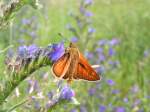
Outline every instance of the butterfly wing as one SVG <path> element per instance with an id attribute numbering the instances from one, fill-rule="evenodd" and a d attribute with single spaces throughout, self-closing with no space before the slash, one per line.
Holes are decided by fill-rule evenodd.
<path id="1" fill-rule="evenodd" d="M 65 53 L 64 55 L 53 64 L 52 70 L 55 76 L 61 78 L 63 78 L 67 71 L 70 65 L 71 59 L 70 58 L 70 54 L 69 53 Z"/>
<path id="2" fill-rule="evenodd" d="M 100 80 L 100 77 L 99 76 L 95 71 L 89 64 L 88 62 L 80 52 L 78 67 L 77 68 L 77 72 L 74 76 L 75 79 L 81 79 L 91 81 L 95 81 Z"/>

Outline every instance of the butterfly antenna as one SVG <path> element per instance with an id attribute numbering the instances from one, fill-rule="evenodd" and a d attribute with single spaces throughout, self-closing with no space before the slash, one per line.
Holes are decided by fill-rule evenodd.
<path id="1" fill-rule="evenodd" d="M 63 37 L 63 41 L 66 42 L 66 41 L 69 42 L 71 41 L 62 34 L 63 33 L 58 33 L 58 34 L 62 39 Z"/>

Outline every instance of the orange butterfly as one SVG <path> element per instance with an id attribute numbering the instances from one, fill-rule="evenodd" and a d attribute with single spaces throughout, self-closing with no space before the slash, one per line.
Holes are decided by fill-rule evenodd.
<path id="1" fill-rule="evenodd" d="M 52 67 L 52 70 L 55 76 L 61 79 L 66 79 L 69 83 L 74 79 L 79 80 L 77 79 L 81 79 L 91 81 L 95 81 L 100 80 L 100 77 L 99 76 L 95 71 L 89 64 L 88 62 L 84 57 L 79 51 L 75 44 L 74 43 L 70 43 L 70 44 L 69 48 L 66 49 L 64 55 L 61 57 L 55 62 L 54 63 Z"/>

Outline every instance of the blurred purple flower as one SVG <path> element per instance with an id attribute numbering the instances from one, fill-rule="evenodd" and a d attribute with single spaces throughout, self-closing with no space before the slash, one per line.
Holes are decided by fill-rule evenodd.
<path id="1" fill-rule="evenodd" d="M 49 99 L 53 99 L 52 98 L 54 94 L 51 90 L 50 93 L 49 91 L 47 95 Z"/>
<path id="2" fill-rule="evenodd" d="M 76 37 L 72 37 L 71 40 L 71 42 L 75 42 L 75 44 L 78 40 L 78 38 Z"/>
<path id="3" fill-rule="evenodd" d="M 126 112 L 125 108 L 123 107 L 117 107 L 115 110 L 115 112 Z"/>
<path id="4" fill-rule="evenodd" d="M 22 45 L 23 44 L 25 43 L 25 40 L 23 39 L 18 39 L 18 43 Z"/>
<path id="5" fill-rule="evenodd" d="M 91 34 L 95 32 L 96 30 L 94 28 L 90 27 L 88 29 L 88 33 Z"/>
<path id="6" fill-rule="evenodd" d="M 87 112 L 87 110 L 85 106 L 80 106 L 80 112 Z"/>
<path id="7" fill-rule="evenodd" d="M 86 17 L 90 17 L 93 16 L 93 13 L 89 11 L 85 11 L 85 15 Z"/>
<path id="8" fill-rule="evenodd" d="M 78 112 L 77 109 L 74 108 L 69 111 L 71 112 Z"/>
<path id="9" fill-rule="evenodd" d="M 113 39 L 109 41 L 109 45 L 113 46 L 119 44 L 120 42 L 120 40 L 116 38 L 113 38 Z"/>
<path id="10" fill-rule="evenodd" d="M 94 88 L 90 88 L 88 91 L 89 95 L 92 96 L 96 93 L 96 89 Z"/>
<path id="11" fill-rule="evenodd" d="M 112 94 L 119 94 L 120 92 L 121 91 L 117 89 L 113 89 L 115 90 L 112 90 Z"/>
<path id="12" fill-rule="evenodd" d="M 117 59 L 116 61 L 109 60 L 108 63 L 110 65 L 114 68 L 118 67 L 120 63 Z"/>
<path id="13" fill-rule="evenodd" d="M 99 112 L 105 112 L 106 110 L 106 106 L 102 105 L 100 105 L 99 108 Z"/>
<path id="14" fill-rule="evenodd" d="M 110 55 L 108 56 L 112 56 L 115 55 L 116 52 L 115 51 L 113 48 L 109 48 L 108 54 Z"/>
<path id="15" fill-rule="evenodd" d="M 32 38 L 36 38 L 37 35 L 36 34 L 34 31 L 30 32 L 29 34 Z"/>
<path id="16" fill-rule="evenodd" d="M 37 52 L 38 48 L 37 46 L 33 44 L 33 45 L 28 46 L 27 49 L 29 56 L 34 57 L 32 56 L 36 56 L 34 54 Z"/>
<path id="17" fill-rule="evenodd" d="M 84 3 L 87 5 L 91 5 L 93 2 L 93 0 L 84 0 Z"/>
<path id="18" fill-rule="evenodd" d="M 101 65 L 99 68 L 96 68 L 96 71 L 101 74 L 105 73 L 106 69 L 104 68 L 106 67 Z"/>
<path id="19" fill-rule="evenodd" d="M 34 83 L 34 89 L 36 92 L 40 92 L 40 88 L 39 84 L 37 80 L 35 80 Z"/>
<path id="20" fill-rule="evenodd" d="M 40 87 L 37 80 L 31 80 L 31 79 L 27 81 L 28 83 L 27 93 L 28 92 L 30 95 L 33 91 L 40 92 Z"/>
<path id="21" fill-rule="evenodd" d="M 37 110 L 41 108 L 40 103 L 35 99 L 33 99 L 34 108 Z"/>
<path id="22" fill-rule="evenodd" d="M 56 61 L 63 55 L 65 51 L 64 44 L 62 41 L 61 43 L 55 44 L 52 45 L 52 50 L 48 55 L 49 59 L 54 62 L 55 61 Z"/>
<path id="23" fill-rule="evenodd" d="M 145 98 L 150 99 L 150 96 L 148 95 L 149 96 L 145 96 Z"/>
<path id="24" fill-rule="evenodd" d="M 20 46 L 18 49 L 18 54 L 20 57 L 24 57 L 28 56 L 31 57 L 35 57 L 35 53 L 37 52 L 38 48 L 36 45 L 31 45 L 29 46 Z"/>
<path id="25" fill-rule="evenodd" d="M 128 98 L 125 97 L 123 100 L 125 103 L 128 103 Z"/>
<path id="26" fill-rule="evenodd" d="M 23 18 L 22 20 L 22 24 L 25 25 L 32 23 L 31 22 L 31 20 L 29 19 Z"/>
<path id="27" fill-rule="evenodd" d="M 83 14 L 85 13 L 85 8 L 81 6 L 80 9 L 80 13 Z"/>
<path id="28" fill-rule="evenodd" d="M 116 84 L 115 83 L 113 80 L 109 79 L 106 81 L 108 85 L 112 86 Z"/>
<path id="29" fill-rule="evenodd" d="M 104 54 L 99 54 L 101 53 L 98 54 L 99 58 L 100 63 L 101 62 L 106 60 L 106 58 Z"/>
<path id="30" fill-rule="evenodd" d="M 134 102 L 133 106 L 135 107 L 136 106 L 140 104 L 141 102 L 141 100 L 140 99 L 136 99 Z"/>
<path id="31" fill-rule="evenodd" d="M 98 41 L 98 45 L 101 46 L 102 46 L 106 45 L 108 41 L 106 39 L 102 39 Z"/>
<path id="32" fill-rule="evenodd" d="M 101 47 L 97 48 L 96 47 L 96 52 L 99 53 L 103 53 L 103 48 L 99 48 Z"/>
<path id="33" fill-rule="evenodd" d="M 12 58 L 14 54 L 14 52 L 12 48 L 9 48 L 7 52 L 7 57 Z"/>
<path id="34" fill-rule="evenodd" d="M 20 57 L 24 57 L 27 56 L 28 52 L 27 50 L 27 46 L 20 46 L 18 49 L 18 54 Z"/>
<path id="35" fill-rule="evenodd" d="M 87 57 L 87 59 L 92 59 L 94 56 L 92 52 L 85 52 L 85 57 Z"/>
<path id="36" fill-rule="evenodd" d="M 150 50 L 145 50 L 144 53 L 144 57 L 148 57 L 150 54 Z"/>
<path id="37" fill-rule="evenodd" d="M 70 100 L 71 98 L 75 96 L 75 92 L 69 87 L 68 86 L 64 86 L 61 90 L 60 97 L 62 99 Z"/>
<path id="38" fill-rule="evenodd" d="M 131 92 L 136 93 L 140 90 L 139 89 L 138 85 L 133 85 L 131 89 Z"/>

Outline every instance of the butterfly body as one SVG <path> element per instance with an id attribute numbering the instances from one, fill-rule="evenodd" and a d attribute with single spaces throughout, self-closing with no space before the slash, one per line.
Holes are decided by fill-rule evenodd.
<path id="1" fill-rule="evenodd" d="M 70 44 L 69 48 L 66 49 L 64 55 L 53 64 L 52 70 L 55 76 L 61 79 L 65 79 L 69 82 L 70 82 L 74 79 L 78 80 L 79 79 L 87 80 L 89 81 L 93 81 L 100 80 L 100 77 L 99 76 L 94 70 L 88 63 L 87 61 L 79 51 L 75 44 L 74 43 L 70 43 Z"/>

